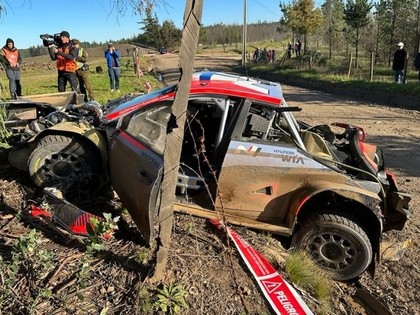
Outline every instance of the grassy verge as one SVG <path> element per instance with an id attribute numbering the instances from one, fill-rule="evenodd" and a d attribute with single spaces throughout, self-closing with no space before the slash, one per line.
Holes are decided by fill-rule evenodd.
<path id="1" fill-rule="evenodd" d="M 393 82 L 393 75 L 391 69 L 380 68 L 376 69 L 373 82 L 369 80 L 369 75 L 364 71 L 360 69 L 356 74 L 349 76 L 340 72 L 334 72 L 331 67 L 326 66 L 309 69 L 305 68 L 299 68 L 297 63 L 289 63 L 284 65 L 275 64 L 273 65 L 260 65 L 252 64 L 235 68 L 236 72 L 270 81 L 324 91 L 329 93 L 342 95 L 376 103 L 393 106 L 395 105 L 406 108 L 418 108 L 420 101 L 420 84 L 418 80 L 418 73 L 413 71 L 409 71 L 408 82 L 405 84 L 397 84 Z"/>
<path id="2" fill-rule="evenodd" d="M 99 103 L 103 104 L 108 100 L 125 94 L 137 92 L 145 92 L 145 82 L 150 82 L 154 90 L 161 84 L 154 76 L 144 72 L 143 76 L 137 77 L 134 71 L 134 65 L 130 57 L 122 57 L 121 62 L 120 93 L 111 93 L 109 79 L 104 59 L 105 58 L 95 59 L 90 62 L 90 80 L 95 94 L 95 98 Z M 27 95 L 49 93 L 57 92 L 57 71 L 54 62 L 50 61 L 46 63 L 41 63 L 35 66 L 22 67 L 21 80 L 23 95 Z M 1 90 L 0 98 L 5 99 L 10 97 L 8 89 Z M 102 66 L 104 71 L 100 74 L 95 71 L 96 66 Z M 139 61 L 141 65 L 147 65 L 147 60 L 143 59 Z M 3 85 L 7 85 L 7 80 L 3 80 Z M 69 84 L 66 91 L 70 90 Z"/>

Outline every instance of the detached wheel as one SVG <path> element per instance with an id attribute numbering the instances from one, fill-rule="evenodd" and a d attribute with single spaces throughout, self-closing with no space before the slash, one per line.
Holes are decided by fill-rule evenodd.
<path id="1" fill-rule="evenodd" d="M 363 273 L 370 263 L 372 259 L 372 246 L 368 236 L 356 221 L 341 215 L 325 214 L 318 214 L 307 220 L 292 240 L 292 246 L 298 249 L 305 251 L 318 266 L 331 276 L 332 279 L 341 281 L 353 279 Z"/>
<path id="2" fill-rule="evenodd" d="M 28 165 L 29 173 L 34 183 L 39 187 L 58 186 L 63 186 L 67 187 L 79 181 L 91 178 L 96 173 L 100 171 L 101 166 L 101 162 L 95 151 L 85 142 L 65 136 L 57 135 L 48 135 L 40 140 L 31 154 L 28 161 Z"/>

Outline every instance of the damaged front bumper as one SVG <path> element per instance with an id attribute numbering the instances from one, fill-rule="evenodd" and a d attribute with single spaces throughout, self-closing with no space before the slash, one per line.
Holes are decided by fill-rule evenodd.
<path id="1" fill-rule="evenodd" d="M 393 191 L 387 194 L 387 208 L 385 214 L 384 231 L 393 230 L 402 230 L 404 226 L 410 215 L 409 204 L 411 197 L 409 194 L 397 191 Z"/>

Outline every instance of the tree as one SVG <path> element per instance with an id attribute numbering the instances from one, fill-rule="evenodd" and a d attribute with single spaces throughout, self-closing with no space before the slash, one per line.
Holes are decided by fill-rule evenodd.
<path id="1" fill-rule="evenodd" d="M 416 0 L 380 0 L 375 6 L 376 10 L 375 15 L 377 24 L 378 44 L 378 54 L 381 54 L 381 59 L 388 59 L 388 65 L 390 65 L 396 42 L 402 41 L 408 46 L 413 45 L 413 52 L 417 52 L 418 46 L 419 22 L 419 11 L 420 1 Z"/>
<path id="2" fill-rule="evenodd" d="M 168 20 L 164 20 L 160 30 L 161 34 L 162 41 L 162 45 L 170 50 L 172 50 L 177 47 L 179 47 L 181 39 L 182 33 L 175 25 L 173 21 Z"/>
<path id="3" fill-rule="evenodd" d="M 293 33 L 303 37 L 304 49 L 305 51 L 307 48 L 307 35 L 315 33 L 318 28 L 324 23 L 324 21 L 321 10 L 319 8 L 315 8 L 313 0 L 299 0 L 291 4 L 286 4 L 280 3 L 280 8 L 282 12 L 282 17 L 280 20 L 280 24 L 284 27 L 291 30 Z"/>
<path id="4" fill-rule="evenodd" d="M 356 31 L 355 38 L 355 46 L 356 50 L 355 63 L 356 68 L 358 64 L 358 55 L 360 36 L 360 29 L 364 27 L 369 24 L 369 20 L 368 15 L 371 10 L 373 5 L 366 0 L 348 0 L 345 7 L 344 12 L 344 19 L 347 25 Z"/>
<path id="5" fill-rule="evenodd" d="M 196 49 L 198 43 L 202 12 L 203 0 L 186 0 L 184 19 L 180 51 L 180 57 L 179 62 L 181 75 L 179 80 L 178 87 L 173 105 L 171 108 L 173 116 L 176 120 L 172 130 L 167 136 L 164 152 L 164 173 L 162 182 L 161 203 L 159 211 L 159 247 L 156 256 L 157 265 L 154 276 L 155 280 L 162 280 L 167 261 L 171 239 L 171 235 L 173 216 L 173 205 L 175 198 L 175 192 L 178 175 L 179 164 L 183 139 L 189 93 L 192 75 L 193 74 Z"/>
<path id="6" fill-rule="evenodd" d="M 161 27 L 158 20 L 156 14 L 153 14 L 153 9 L 154 7 L 153 4 L 145 8 L 145 18 L 138 24 L 144 24 L 141 28 L 144 33 L 139 36 L 139 40 L 144 44 L 158 49 L 162 46 Z"/>
<path id="7" fill-rule="evenodd" d="M 322 6 L 322 10 L 325 22 L 324 26 L 325 32 L 325 38 L 328 44 L 329 48 L 329 58 L 331 59 L 334 45 L 338 50 L 339 41 L 343 39 L 344 20 L 343 16 L 344 12 L 344 5 L 342 0 L 326 0 Z"/>
<path id="8" fill-rule="evenodd" d="M 206 43 L 208 40 L 208 35 L 206 29 L 202 24 L 200 27 L 199 37 L 199 41 L 202 45 L 202 43 Z"/>

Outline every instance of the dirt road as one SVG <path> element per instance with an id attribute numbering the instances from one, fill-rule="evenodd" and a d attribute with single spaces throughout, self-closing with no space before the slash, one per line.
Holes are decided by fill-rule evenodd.
<path id="1" fill-rule="evenodd" d="M 409 221 L 402 232 L 389 232 L 384 235 L 385 244 L 392 246 L 397 243 L 411 238 L 412 246 L 407 249 L 399 261 L 381 261 L 376 269 L 376 274 L 374 280 L 366 273 L 357 285 L 365 288 L 381 301 L 393 314 L 420 314 L 420 307 L 418 303 L 418 293 L 420 289 L 419 241 L 420 229 L 419 209 L 420 197 L 420 112 L 416 110 L 408 110 L 383 106 L 355 101 L 338 96 L 285 85 L 283 89 L 286 101 L 292 106 L 298 106 L 304 109 L 295 116 L 313 125 L 320 124 L 329 124 L 335 122 L 346 122 L 364 127 L 367 135 L 367 142 L 375 143 L 383 148 L 387 168 L 394 172 L 398 179 L 399 189 L 412 195 L 411 208 L 412 213 Z M 225 57 L 201 56 L 196 57 L 196 69 L 205 68 L 216 70 L 227 70 L 241 61 L 237 54 Z M 160 70 L 165 71 L 176 68 L 177 56 L 173 55 L 165 55 L 156 57 L 155 63 Z"/>

